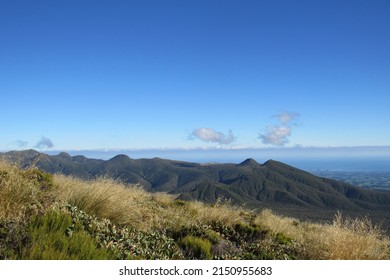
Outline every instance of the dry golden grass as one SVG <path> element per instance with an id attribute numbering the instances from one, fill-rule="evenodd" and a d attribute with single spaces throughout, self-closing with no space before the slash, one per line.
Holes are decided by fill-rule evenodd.
<path id="1" fill-rule="evenodd" d="M 303 254 L 309 259 L 343 260 L 386 259 L 390 259 L 390 240 L 380 229 L 376 227 L 367 219 L 357 219 L 343 218 L 340 213 L 336 215 L 332 224 L 319 224 L 306 222 L 302 222 L 296 219 L 277 216 L 267 209 L 257 217 L 257 221 L 265 225 L 275 232 L 281 232 L 294 239 L 298 246 L 303 250 Z"/>
<path id="2" fill-rule="evenodd" d="M 172 201 L 160 205 L 161 208 L 157 215 L 153 218 L 152 224 L 156 227 L 178 229 L 182 227 L 189 227 L 193 225 L 202 225 L 209 224 L 212 222 L 220 222 L 228 225 L 232 225 L 243 219 L 241 211 L 230 206 L 221 204 L 210 205 L 206 205 L 200 202 L 194 201 L 189 202 L 179 201 Z M 154 197 L 155 200 L 159 201 L 163 195 L 160 194 Z"/>
<path id="3" fill-rule="evenodd" d="M 325 245 L 328 249 L 327 259 L 376 259 L 374 258 L 384 259 L 389 258 L 390 248 L 390 244 L 389 239 L 385 238 L 381 230 L 373 225 L 367 218 L 361 219 L 353 219 L 347 218 L 343 219 L 342 215 L 338 214 L 335 218 L 333 224 L 326 226 L 324 233 L 329 237 L 325 239 Z"/>
<path id="4" fill-rule="evenodd" d="M 175 201 L 175 196 L 170 195 L 163 193 L 149 193 L 145 191 L 140 187 L 135 185 L 127 185 L 108 179 L 99 179 L 91 181 L 85 181 L 78 179 L 61 175 L 54 175 L 55 183 L 58 187 L 56 197 L 62 203 L 67 203 L 73 205 L 86 212 L 101 218 L 106 218 L 116 223 L 123 224 L 130 224 L 140 229 L 147 230 L 153 228 L 159 228 L 163 229 L 194 225 L 207 223 L 213 221 L 219 221 L 228 224 L 233 224 L 242 219 L 240 210 L 220 204 L 209 206 L 199 202 L 185 202 Z"/>
<path id="5" fill-rule="evenodd" d="M 229 204 L 221 203 L 217 202 L 216 204 L 211 206 L 207 206 L 200 202 L 195 201 L 189 203 L 189 208 L 196 213 L 196 217 L 203 223 L 208 222 L 217 221 L 230 226 L 242 221 L 246 215 L 246 212 L 240 209 Z"/>
<path id="6" fill-rule="evenodd" d="M 142 212 L 144 212 L 142 208 L 142 201 L 148 200 L 150 196 L 138 186 L 126 186 L 110 179 L 101 178 L 93 181 L 85 181 L 71 177 L 67 177 L 62 175 L 55 175 L 54 180 L 57 187 L 56 198 L 62 203 L 70 204 L 92 215 L 102 218 L 106 218 L 116 223 L 122 224 L 125 223 L 136 223 L 144 219 Z"/>
<path id="7" fill-rule="evenodd" d="M 11 165 L 4 162 L 0 161 L 0 220 L 5 219 L 17 219 L 22 217 L 26 211 L 31 211 L 30 205 L 36 206 L 39 204 L 35 203 L 38 199 L 38 195 L 39 191 L 36 186 L 32 181 L 25 177 L 21 175 L 22 173 L 19 169 Z"/>

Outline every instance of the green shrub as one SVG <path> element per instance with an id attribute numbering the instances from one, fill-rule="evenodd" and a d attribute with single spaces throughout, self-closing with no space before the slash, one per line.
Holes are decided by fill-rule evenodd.
<path id="1" fill-rule="evenodd" d="M 206 231 L 205 229 L 205 234 L 204 234 L 206 239 L 208 240 L 213 244 L 218 244 L 221 239 L 219 234 L 213 230 L 211 229 L 207 229 Z"/>
<path id="2" fill-rule="evenodd" d="M 180 245 L 181 247 L 190 258 L 197 259 L 212 259 L 212 252 L 211 254 L 212 245 L 210 241 L 206 239 L 202 238 L 200 238 L 189 235 L 185 237 L 180 241 Z"/>
<path id="3" fill-rule="evenodd" d="M 26 179 L 33 183 L 40 188 L 41 191 L 46 191 L 50 190 L 54 187 L 53 176 L 52 174 L 42 172 L 41 170 L 35 169 L 29 169 L 25 171 L 24 171 L 22 176 Z"/>
<path id="4" fill-rule="evenodd" d="M 292 242 L 291 238 L 290 238 L 286 236 L 282 233 L 277 233 L 274 238 L 274 239 L 277 244 L 286 245 L 290 244 Z"/>
<path id="5" fill-rule="evenodd" d="M 189 204 L 189 202 L 177 199 L 173 201 L 172 204 L 173 206 L 178 207 L 184 207 L 188 208 Z"/>
<path id="6" fill-rule="evenodd" d="M 22 251 L 26 244 L 27 240 L 26 226 L 23 221 L 10 220 L 6 221 L 0 221 L 0 260 L 9 259 L 17 259 L 20 255 Z"/>
<path id="7" fill-rule="evenodd" d="M 268 235 L 269 231 L 256 224 L 252 225 L 245 224 L 241 223 L 237 223 L 234 227 L 235 232 L 237 233 L 240 238 L 241 239 L 237 241 L 244 242 L 253 242 L 257 240 L 262 239 Z"/>
<path id="8" fill-rule="evenodd" d="M 113 259 L 113 254 L 104 248 L 99 248 L 93 237 L 86 232 L 81 230 L 74 230 L 71 234 L 67 234 L 72 224 L 72 218 L 69 214 L 56 210 L 50 210 L 45 215 L 32 218 L 28 226 L 29 246 L 25 247 L 20 257 L 23 259 L 35 260 L 33 259 L 55 260 L 78 259 L 85 259 L 89 260 L 96 259 Z"/>

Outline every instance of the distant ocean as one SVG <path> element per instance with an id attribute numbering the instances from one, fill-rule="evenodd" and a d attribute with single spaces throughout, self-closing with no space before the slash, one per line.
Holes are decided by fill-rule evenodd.
<path id="1" fill-rule="evenodd" d="M 353 172 L 351 171 L 360 172 L 390 172 L 390 158 L 329 158 L 325 159 L 287 159 L 283 162 L 293 166 L 310 172 L 313 171 L 334 171 Z"/>
<path id="2" fill-rule="evenodd" d="M 269 149 L 257 150 L 201 150 L 188 150 L 157 149 L 153 150 L 118 150 L 66 151 L 72 155 L 83 155 L 90 158 L 95 158 L 107 160 L 119 154 L 125 154 L 134 159 L 158 157 L 166 159 L 192 162 L 203 163 L 239 163 L 248 158 L 252 158 L 261 164 L 270 159 L 276 160 L 307 171 L 334 171 L 383 172 L 390 172 L 390 156 L 387 151 L 384 153 L 380 150 L 368 153 L 364 153 L 359 150 L 350 150 L 346 153 L 339 155 L 337 150 L 331 150 L 324 152 L 324 150 L 317 150 L 313 149 L 312 151 L 296 149 L 284 150 Z M 51 151 L 50 154 L 55 154 L 59 152 Z"/>

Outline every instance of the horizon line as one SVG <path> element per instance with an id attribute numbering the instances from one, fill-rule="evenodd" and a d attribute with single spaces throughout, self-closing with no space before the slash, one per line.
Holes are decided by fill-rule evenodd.
<path id="1" fill-rule="evenodd" d="M 64 152 L 68 151 L 73 152 L 81 151 L 90 152 L 104 152 L 127 151 L 133 151 L 137 152 L 150 151 L 212 151 L 229 151 L 262 150 L 268 150 L 272 151 L 281 150 L 295 150 L 318 149 L 322 150 L 335 149 L 390 149 L 390 145 L 374 145 L 372 146 L 368 145 L 346 146 L 306 146 L 296 145 L 298 146 L 278 147 L 214 147 L 203 146 L 193 147 L 163 147 L 141 148 L 93 148 L 89 149 L 85 148 L 77 148 L 79 149 L 71 148 L 53 148 L 49 149 L 29 148 L 20 148 L 1 150 L 0 152 L 6 153 L 4 152 L 18 151 L 35 150 L 35 151 L 44 153 L 47 152 Z"/>

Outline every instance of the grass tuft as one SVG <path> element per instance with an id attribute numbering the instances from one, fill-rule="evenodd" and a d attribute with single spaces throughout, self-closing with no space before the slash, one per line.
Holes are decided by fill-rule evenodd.
<path id="1" fill-rule="evenodd" d="M 333 223 L 329 224 L 319 224 L 308 222 L 302 222 L 292 218 L 278 216 L 267 210 L 260 214 L 257 220 L 267 226 L 274 232 L 279 232 L 286 236 L 289 240 L 292 239 L 295 244 L 300 247 L 301 254 L 303 259 L 350 260 L 365 260 L 386 259 L 390 259 L 390 240 L 378 227 L 374 226 L 368 218 L 358 219 L 344 218 L 340 212 L 335 217 Z"/>

